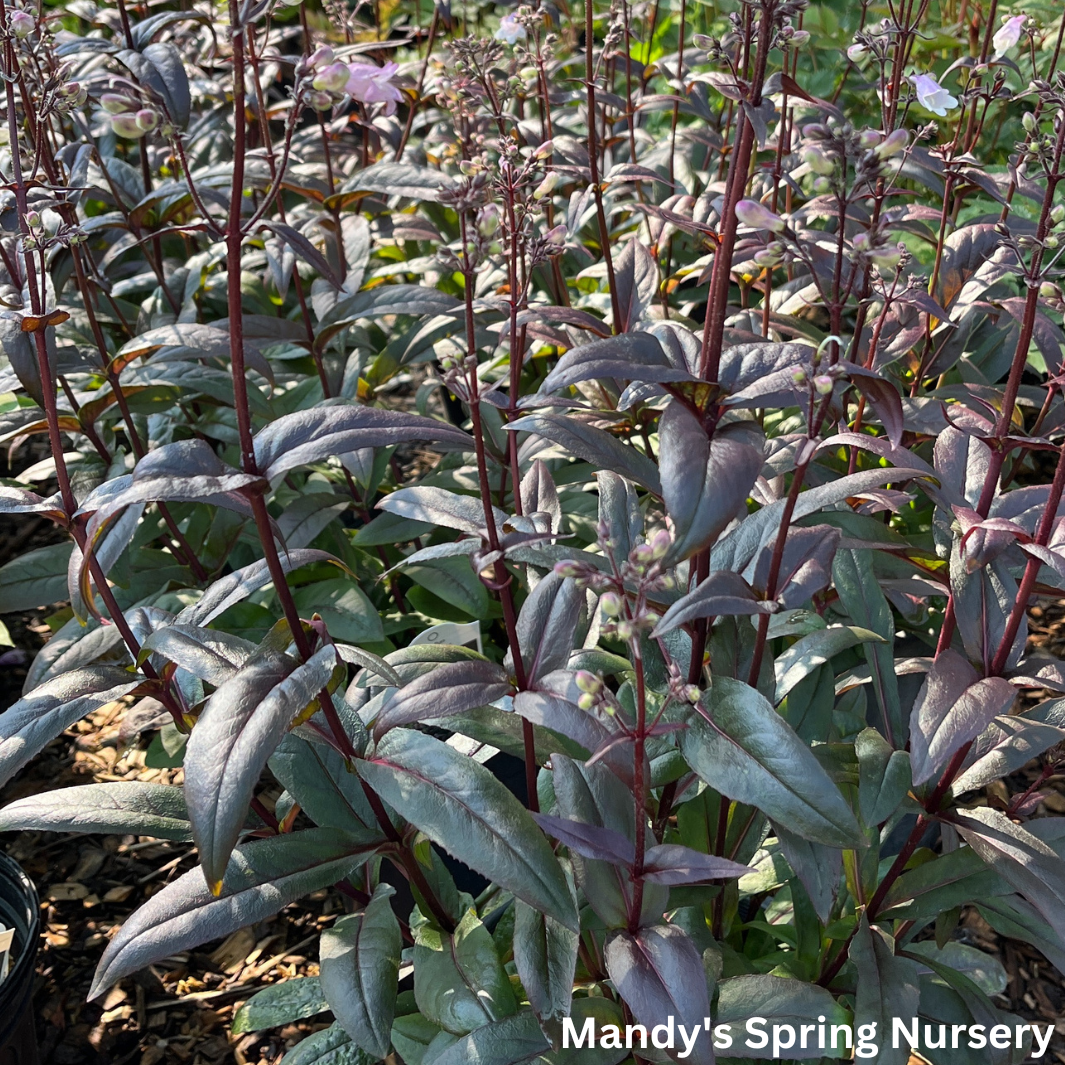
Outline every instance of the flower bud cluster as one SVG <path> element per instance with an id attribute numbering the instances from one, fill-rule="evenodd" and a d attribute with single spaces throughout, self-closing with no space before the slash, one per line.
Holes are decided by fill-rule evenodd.
<path id="1" fill-rule="evenodd" d="M 381 67 L 370 63 L 337 61 L 332 47 L 324 45 L 297 64 L 296 73 L 306 91 L 306 101 L 316 111 L 324 112 L 342 104 L 349 98 L 367 105 L 382 103 L 384 115 L 392 115 L 403 98 L 399 89 L 392 82 L 399 69 L 396 63 L 390 62 Z"/>
<path id="2" fill-rule="evenodd" d="M 154 106 L 146 105 L 139 98 L 127 93 L 109 93 L 101 94 L 100 101 L 101 107 L 109 116 L 113 132 L 118 136 L 128 139 L 138 139 L 155 130 L 161 126 L 163 116 Z M 164 135 L 168 131 L 163 129 Z"/>
<path id="3" fill-rule="evenodd" d="M 62 85 L 54 91 L 55 106 L 59 111 L 66 112 L 72 111 L 83 105 L 87 100 L 88 92 L 85 86 L 76 81 L 72 81 Z"/>

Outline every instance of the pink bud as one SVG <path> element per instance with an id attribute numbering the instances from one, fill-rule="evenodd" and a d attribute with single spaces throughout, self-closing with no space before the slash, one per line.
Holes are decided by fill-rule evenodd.
<path id="1" fill-rule="evenodd" d="M 14 10 L 10 14 L 8 19 L 9 27 L 14 36 L 19 39 L 24 39 L 34 32 L 36 25 L 36 21 L 33 16 L 27 12 L 20 10 Z"/>
<path id="2" fill-rule="evenodd" d="M 833 378 L 827 374 L 822 374 L 814 378 L 814 386 L 817 392 L 822 395 L 827 395 L 832 392 L 834 385 Z"/>
<path id="3" fill-rule="evenodd" d="M 329 45 L 322 45 L 308 58 L 307 65 L 312 69 L 317 71 L 333 63 L 334 59 L 334 51 Z"/>
<path id="4" fill-rule="evenodd" d="M 908 145 L 909 135 L 905 129 L 898 129 L 889 134 L 874 150 L 881 159 L 892 157 L 905 149 Z"/>
<path id="5" fill-rule="evenodd" d="M 130 139 L 137 139 L 143 137 L 146 131 L 138 125 L 136 114 L 129 113 L 111 115 L 111 122 L 112 128 L 116 135 Z"/>
<path id="6" fill-rule="evenodd" d="M 788 227 L 784 220 L 757 201 L 745 199 L 736 203 L 735 214 L 739 221 L 750 228 L 780 233 Z"/>
<path id="7" fill-rule="evenodd" d="M 156 111 L 149 109 L 141 109 L 136 114 L 136 122 L 139 128 L 145 132 L 148 132 L 155 129 L 159 122 L 159 115 Z"/>
<path id="8" fill-rule="evenodd" d="M 339 92 L 343 91 L 350 77 L 350 71 L 347 65 L 342 63 L 335 63 L 320 70 L 312 83 L 314 89 L 329 92 Z"/>
<path id="9" fill-rule="evenodd" d="M 130 100 L 126 97 L 122 95 L 111 93 L 106 93 L 100 96 L 100 103 L 104 110 L 111 114 L 123 114 L 130 108 Z"/>

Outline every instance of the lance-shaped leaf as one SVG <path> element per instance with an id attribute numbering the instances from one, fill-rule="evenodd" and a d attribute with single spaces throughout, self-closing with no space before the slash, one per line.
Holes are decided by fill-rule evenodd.
<path id="1" fill-rule="evenodd" d="M 114 666 L 101 666 L 73 670 L 47 681 L 16 702 L 0 716 L 0 784 L 5 783 L 59 734 L 86 715 L 128 694 L 143 681 L 141 677 Z"/>
<path id="2" fill-rule="evenodd" d="M 646 852 L 643 868 L 643 878 L 652 882 L 671 886 L 700 883 L 715 880 L 736 878 L 752 872 L 751 868 L 726 859 L 701 853 L 689 847 L 677 844 L 662 844 L 651 848 Z"/>
<path id="3" fill-rule="evenodd" d="M 390 728 L 430 719 L 445 718 L 498 701 L 511 690 L 509 681 L 502 669 L 494 663 L 478 660 L 466 660 L 444 664 L 400 689 L 387 702 L 377 717 L 374 727 L 374 737 L 379 740 Z"/>
<path id="4" fill-rule="evenodd" d="M 500 960 L 491 935 L 471 907 L 463 916 L 457 928 L 449 934 L 416 913 L 412 921 L 412 931 L 415 937 L 414 960 L 414 994 L 421 1012 L 435 1024 L 456 1035 L 460 1035 L 515 1013 L 517 1006 L 510 982 Z"/>
<path id="5" fill-rule="evenodd" d="M 109 498 L 96 510 L 86 529 L 87 540 L 94 542 L 97 530 L 117 511 L 132 504 L 160 501 L 204 502 L 230 509 L 247 516 L 251 515 L 250 503 L 237 491 L 262 482 L 260 478 L 237 470 L 222 461 L 204 440 L 194 439 L 167 444 L 149 453 L 139 461 L 125 489 Z M 94 501 L 88 500 L 82 510 L 90 509 Z"/>
<path id="6" fill-rule="evenodd" d="M 579 945 L 579 935 L 543 913 L 516 899 L 513 943 L 515 966 L 531 1005 L 542 1025 L 551 1030 L 561 1018 L 570 1015 L 573 985 Z"/>
<path id="7" fill-rule="evenodd" d="M 550 1045 L 532 1013 L 526 1011 L 476 1028 L 430 1059 L 433 1065 L 468 1065 L 475 1062 L 479 1065 L 542 1065 L 548 1060 L 545 1056 L 550 1049 Z"/>
<path id="8" fill-rule="evenodd" d="M 273 582 L 267 562 L 263 559 L 236 570 L 211 584 L 197 602 L 183 609 L 177 616 L 176 621 L 183 625 L 205 626 L 232 606 L 246 599 L 255 592 Z M 280 553 L 281 567 L 286 573 L 313 562 L 322 561 L 337 561 L 328 552 L 312 549 L 299 549 Z"/>
<path id="9" fill-rule="evenodd" d="M 288 732 L 268 762 L 272 773 L 316 825 L 359 832 L 376 823 L 373 813 L 359 779 L 348 767 L 342 755 L 325 742 L 312 742 L 293 732 Z M 345 721 L 344 704 L 337 703 L 337 709 Z M 354 714 L 350 714 L 353 723 L 359 720 Z"/>
<path id="10" fill-rule="evenodd" d="M 739 344 L 728 348 L 722 353 L 718 382 L 729 393 L 736 393 L 766 378 L 772 374 L 776 374 L 809 364 L 813 352 L 807 343 L 769 343 L 763 342 Z"/>
<path id="11" fill-rule="evenodd" d="M 59 493 L 46 499 L 31 491 L 11 486 L 0 486 L 0 514 L 18 515 L 23 514 L 38 514 L 56 520 L 66 518 Z"/>
<path id="12" fill-rule="evenodd" d="M 573 415 L 539 413 L 520 418 L 506 425 L 507 430 L 532 433 L 554 442 L 573 455 L 599 467 L 623 476 L 656 494 L 661 494 L 659 471 L 651 459 L 604 430 L 590 424 Z"/>
<path id="13" fill-rule="evenodd" d="M 762 1048 L 748 1046 L 749 1034 L 745 1024 L 749 1018 L 765 1018 L 765 1028 L 768 1039 L 774 1025 L 787 1026 L 797 1035 L 802 1024 L 824 1023 L 829 1026 L 833 1024 L 846 1024 L 851 1017 L 828 991 L 818 986 L 795 979 L 771 975 L 751 974 L 723 980 L 719 983 L 717 1010 L 715 1025 L 727 1024 L 733 1042 L 728 1055 L 739 1058 L 765 1058 L 769 1044 Z M 834 1051 L 818 1049 L 817 1040 L 810 1040 L 804 1049 L 797 1040 L 783 1051 L 793 1060 L 851 1057 L 851 1051 L 842 1047 Z"/>
<path id="14" fill-rule="evenodd" d="M 1006 712 L 1015 700 L 1016 690 L 1006 680 L 996 677 L 977 680 L 974 668 L 957 653 L 948 649 L 937 657 L 916 699 L 911 716 L 911 758 L 914 784 L 924 783 L 959 749 L 982 732 L 995 717 Z"/>
<path id="15" fill-rule="evenodd" d="M 617 734 L 608 725 L 590 712 L 581 710 L 574 702 L 548 691 L 522 691 L 514 697 L 514 711 L 527 720 L 574 741 L 584 748 L 590 755 L 613 740 Z M 631 755 L 628 759 L 631 776 Z"/>
<path id="16" fill-rule="evenodd" d="M 598 518 L 606 528 L 617 558 L 627 558 L 637 543 L 643 528 L 643 519 L 635 489 L 627 480 L 608 470 L 602 470 L 597 473 L 599 495 Z"/>
<path id="17" fill-rule="evenodd" d="M 972 848 L 964 846 L 923 864 L 901 875 L 888 893 L 880 917 L 884 919 L 922 920 L 934 918 L 941 913 L 968 902 L 989 899 L 1010 894 L 1011 886 L 996 872 L 987 866 Z"/>
<path id="18" fill-rule="evenodd" d="M 320 976 L 322 989 L 336 1018 L 357 1045 L 377 1058 L 387 1055 L 390 1048 L 390 1034 L 395 1012 L 402 941 L 399 925 L 389 901 L 395 889 L 383 884 L 375 890 L 372 898 L 363 910 L 343 917 L 322 934 L 320 942 Z"/>
<path id="19" fill-rule="evenodd" d="M 400 489 L 387 495 L 377 504 L 377 508 L 399 516 L 434 525 L 453 529 L 476 536 L 485 536 L 486 520 L 482 503 L 476 496 L 462 495 L 429 484 Z M 502 529 L 508 518 L 507 513 L 493 506 L 493 515 L 497 529 Z"/>
<path id="20" fill-rule="evenodd" d="M 782 852 L 804 888 L 816 914 L 823 923 L 827 924 L 840 886 L 842 866 L 842 854 L 840 850 L 809 841 L 789 831 L 780 825 L 774 824 L 773 830 L 777 837 Z"/>
<path id="21" fill-rule="evenodd" d="M 853 384 L 871 404 L 882 425 L 892 447 L 897 449 L 900 445 L 904 429 L 902 402 L 897 388 L 894 383 L 882 377 L 879 373 L 851 363 L 845 362 L 841 364 L 846 370 Z"/>
<path id="22" fill-rule="evenodd" d="M 230 854 L 237 840 L 262 770 L 284 734 L 330 681 L 337 666 L 336 653 L 328 646 L 319 650 L 306 664 L 297 667 L 290 656 L 265 648 L 211 695 L 189 738 L 185 758 L 185 791 L 201 864 L 211 889 L 219 892 Z"/>
<path id="23" fill-rule="evenodd" d="M 228 329 L 212 325 L 181 322 L 155 328 L 140 334 L 120 348 L 111 363 L 111 369 L 119 372 L 140 357 L 157 351 L 152 363 L 210 358 L 229 360 L 231 340 Z M 272 369 L 256 344 L 246 338 L 243 347 L 246 366 L 270 380 L 274 379 Z M 233 395 L 231 387 L 228 394 L 231 400 Z"/>
<path id="24" fill-rule="evenodd" d="M 635 853 L 631 840 L 619 833 L 606 828 L 573 820 L 542 814 L 533 814 L 534 818 L 544 831 L 557 839 L 568 848 L 587 858 L 628 866 L 633 864 Z"/>
<path id="25" fill-rule="evenodd" d="M 337 1022 L 329 1027 L 317 1032 L 302 1040 L 284 1055 L 285 1065 L 374 1065 L 376 1058 L 367 1054 L 355 1044 L 343 1027 Z"/>
<path id="26" fill-rule="evenodd" d="M 655 628 L 654 636 L 659 637 L 696 618 L 726 616 L 742 616 L 776 612 L 780 606 L 774 601 L 760 600 L 744 579 L 731 571 L 719 570 L 711 573 L 695 589 L 672 604 Z"/>
<path id="27" fill-rule="evenodd" d="M 987 807 L 956 811 L 953 823 L 961 835 L 979 857 L 1032 904 L 1060 937 L 1065 938 L 1065 860 L 1047 843 L 1021 826 L 1015 824 L 999 811 Z"/>
<path id="28" fill-rule="evenodd" d="M 551 572 L 541 579 L 523 604 L 517 620 L 516 634 L 527 681 L 531 684 L 540 678 L 566 665 L 573 647 L 573 638 L 585 600 L 584 592 L 573 579 Z"/>
<path id="29" fill-rule="evenodd" d="M 850 806 L 814 755 L 758 691 L 741 682 L 727 678 L 715 678 L 714 686 L 700 701 L 706 715 L 692 714 L 689 729 L 681 734 L 681 746 L 688 764 L 710 786 L 737 801 L 753 805 L 804 838 L 836 847 L 864 848 L 866 842 Z"/>
<path id="30" fill-rule="evenodd" d="M 712 439 L 690 410 L 678 401 L 672 401 L 661 416 L 659 426 L 659 456 L 663 500 L 674 525 L 674 540 L 668 556 L 670 561 L 680 561 L 713 543 L 743 508 L 763 464 L 762 451 L 752 443 L 753 433 L 719 431 Z"/>
<path id="31" fill-rule="evenodd" d="M 202 680 L 218 687 L 244 665 L 255 651 L 255 644 L 219 630 L 208 629 L 200 626 L 171 623 L 152 632 L 141 644 L 140 663 L 151 654 L 155 653 Z"/>
<path id="32" fill-rule="evenodd" d="M 867 826 L 882 825 L 898 808 L 912 785 L 909 754 L 904 751 L 895 751 L 876 729 L 866 728 L 855 739 L 855 750 L 859 763 L 859 806 L 863 820 Z"/>
<path id="33" fill-rule="evenodd" d="M 251 842 L 234 851 L 225 875 L 220 896 L 212 896 L 199 866 L 170 882 L 126 920 L 103 954 L 88 996 L 90 1000 L 126 976 L 178 952 L 223 937 L 240 928 L 268 918 L 294 900 L 348 877 L 371 857 L 382 841 L 369 833 L 358 835 L 331 830 L 309 829 Z"/>
<path id="34" fill-rule="evenodd" d="M 296 251 L 300 259 L 314 268 L 337 291 L 343 290 L 343 283 L 335 274 L 327 259 L 304 234 L 286 224 L 270 220 L 264 220 L 260 225 L 272 231 L 282 240 Z"/>
<path id="35" fill-rule="evenodd" d="M 399 728 L 385 736 L 372 758 L 357 762 L 358 774 L 390 805 L 441 848 L 534 907 L 575 931 L 578 926 L 574 904 L 565 877 L 546 839 L 517 799 L 485 768 L 429 736 Z"/>
<path id="36" fill-rule="evenodd" d="M 104 576 L 110 572 L 134 537 L 145 508 L 145 504 L 134 504 L 104 526 L 96 526 L 92 543 L 86 542 L 89 552 L 85 555 L 79 546 L 75 545 L 68 562 L 67 580 L 72 609 L 76 618 L 83 622 L 90 616 L 100 617 L 92 593 L 91 563 L 94 558 Z"/>
<path id="37" fill-rule="evenodd" d="M 907 1019 L 917 1016 L 920 996 L 918 966 L 914 961 L 895 955 L 894 939 L 876 927 L 871 928 L 864 913 L 851 945 L 850 956 L 857 973 L 857 990 L 855 1004 L 855 1025 L 875 1024 L 877 1032 L 890 1033 L 894 1016 Z M 881 1038 L 879 1059 L 882 1065 L 906 1065 L 910 1060 L 910 1048 L 902 1039 L 896 1049 L 893 1041 Z"/>
<path id="38" fill-rule="evenodd" d="M 966 760 L 967 766 L 955 780 L 951 790 L 958 796 L 983 787 L 1016 771 L 1051 748 L 1065 741 L 1065 699 L 1052 699 L 1039 704 L 1023 713 L 996 718 L 973 745 Z"/>
<path id="39" fill-rule="evenodd" d="M 683 1047 L 666 1050 L 674 1060 L 684 1060 L 697 1065 L 713 1065 L 715 1058 L 709 1032 L 703 1031 L 703 1020 L 710 1015 L 707 981 L 700 954 L 691 938 L 679 927 L 672 925 L 658 925 L 639 929 L 634 933 L 619 930 L 607 940 L 604 955 L 607 971 L 618 992 L 637 1020 L 649 1030 L 672 1019 L 676 1023 L 699 1029 L 700 1033 L 692 1052 L 682 1059 Z"/>
<path id="40" fill-rule="evenodd" d="M 17 800 L 0 810 L 0 831 L 28 830 L 82 833 L 136 834 L 183 842 L 191 839 L 191 826 L 182 789 L 178 787 L 137 781 L 122 781 L 61 788 Z"/>
<path id="41" fill-rule="evenodd" d="M 774 663 L 776 686 L 774 701 L 778 703 L 807 676 L 841 652 L 865 641 L 878 642 L 884 639 L 870 630 L 853 626 L 830 626 L 805 634 L 778 656 Z"/>
<path id="42" fill-rule="evenodd" d="M 894 649 L 895 629 L 891 609 L 878 584 L 872 561 L 872 550 L 838 550 L 833 563 L 833 580 L 841 602 L 855 624 L 875 633 L 883 639 L 863 645 L 863 653 L 870 668 L 874 692 L 885 724 L 885 731 L 896 746 L 904 746 L 906 737 L 906 722 L 902 713 L 894 664 Z"/>
<path id="43" fill-rule="evenodd" d="M 840 533 L 837 528 L 825 525 L 789 528 L 781 560 L 776 587 L 776 598 L 782 607 L 789 608 L 800 606 L 818 592 L 827 587 L 831 580 L 833 559 L 840 540 Z M 771 568 L 773 550 L 766 548 L 758 560 L 752 582 L 756 589 L 766 590 Z"/>
<path id="44" fill-rule="evenodd" d="M 541 386 L 541 392 L 550 393 L 583 381 L 605 378 L 614 378 L 625 381 L 659 382 L 684 381 L 693 379 L 686 366 L 673 365 L 658 339 L 652 333 L 632 332 L 590 342 L 571 349 L 562 355 Z"/>
<path id="45" fill-rule="evenodd" d="M 240 1007 L 234 1015 L 231 1029 L 234 1034 L 242 1034 L 285 1025 L 322 1013 L 331 1008 L 322 991 L 320 978 L 316 977 L 300 977 L 292 979 L 285 979 L 258 991 Z"/>
<path id="46" fill-rule="evenodd" d="M 368 447 L 383 447 L 416 440 L 461 449 L 473 449 L 472 439 L 461 430 L 442 422 L 407 413 L 338 402 L 282 416 L 269 424 L 255 436 L 255 460 L 264 477 L 271 482 L 293 468 Z"/>

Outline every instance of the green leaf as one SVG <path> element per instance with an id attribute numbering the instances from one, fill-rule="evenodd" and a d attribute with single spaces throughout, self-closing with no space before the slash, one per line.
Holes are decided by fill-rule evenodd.
<path id="1" fill-rule="evenodd" d="M 240 928 L 268 918 L 294 900 L 350 876 L 372 856 L 383 841 L 368 833 L 357 835 L 330 830 L 310 829 L 251 842 L 235 849 L 225 875 L 220 896 L 213 898 L 199 866 L 170 882 L 129 917 L 105 950 L 88 996 L 90 1000 L 127 975 L 178 952 L 224 936 Z"/>
<path id="2" fill-rule="evenodd" d="M 231 1031 L 235 1035 L 278 1027 L 325 1012 L 331 1007 L 323 994 L 319 977 L 304 977 L 292 979 L 286 979 L 262 989 L 245 1002 L 234 1015 Z"/>
<path id="3" fill-rule="evenodd" d="M 910 1059 L 909 1047 L 902 1039 L 897 1050 L 887 1036 L 891 1031 L 894 1016 L 908 1020 L 917 1015 L 920 997 L 917 966 L 913 961 L 896 955 L 894 939 L 878 927 L 870 927 L 864 913 L 850 948 L 850 959 L 857 973 L 857 989 L 855 1003 L 855 1026 L 873 1023 L 880 1038 L 880 1065 L 907 1065 Z"/>
<path id="4" fill-rule="evenodd" d="M 141 644 L 141 663 L 152 653 L 156 653 L 203 680 L 217 687 L 223 683 L 245 664 L 255 649 L 255 644 L 221 631 L 196 626 L 173 623 L 153 631 Z"/>
<path id="5" fill-rule="evenodd" d="M 855 749 L 859 763 L 859 804 L 862 818 L 867 826 L 878 826 L 887 821 L 903 801 L 911 786 L 911 776 L 908 752 L 893 750 L 890 745 L 875 729 L 867 728 L 858 735 L 855 742 Z"/>
<path id="6" fill-rule="evenodd" d="M 1044 841 L 1024 828 L 1015 824 L 998 811 L 987 807 L 956 811 L 954 823 L 959 833 L 980 857 L 1034 906 L 1060 937 L 1065 937 L 1065 861 Z"/>
<path id="7" fill-rule="evenodd" d="M 515 900 L 515 916 L 513 942 L 515 966 L 534 1012 L 542 1024 L 556 1023 L 570 1012 L 579 941 L 576 933 L 519 900 Z"/>
<path id="8" fill-rule="evenodd" d="M 76 833 L 106 833 L 142 835 L 183 842 L 193 838 L 183 791 L 179 787 L 135 781 L 121 781 L 62 788 L 16 800 L 0 810 L 0 831 L 31 830 Z"/>
<path id="9" fill-rule="evenodd" d="M 718 1004 L 714 1027 L 728 1023 L 732 1044 L 723 1055 L 732 1058 L 766 1058 L 771 1052 L 770 1040 L 773 1024 L 792 1026 L 798 1036 L 800 1025 L 824 1023 L 828 1033 L 832 1024 L 847 1024 L 850 1016 L 828 991 L 818 986 L 793 979 L 769 975 L 743 975 L 719 982 Z M 779 1056 L 794 1059 L 851 1058 L 851 1051 L 845 1047 L 818 1049 L 814 1040 L 805 1051 L 798 1045 L 782 1050 Z M 745 1022 L 754 1017 L 766 1018 L 762 1027 L 767 1042 L 761 1048 L 748 1046 L 748 1041 L 756 1044 L 761 1041 L 747 1032 Z"/>
<path id="10" fill-rule="evenodd" d="M 976 852 L 969 848 L 959 848 L 903 873 L 888 892 L 880 917 L 885 918 L 919 921 L 933 919 L 940 913 L 966 903 L 986 900 L 1011 893 L 1010 885 L 995 871 L 987 867 Z"/>
<path id="11" fill-rule="evenodd" d="M 0 716 L 0 784 L 5 783 L 57 736 L 81 718 L 107 704 L 121 698 L 137 687 L 143 678 L 114 666 L 96 666 L 71 670 L 46 681 L 14 704 Z"/>
<path id="12" fill-rule="evenodd" d="M 322 647 L 306 664 L 298 666 L 290 657 L 264 645 L 247 664 L 209 698 L 192 731 L 185 754 L 185 791 L 201 864 L 211 889 L 218 890 L 231 852 L 238 838 L 250 803 L 264 766 L 283 736 L 329 682 L 338 664 L 333 647 Z"/>
<path id="13" fill-rule="evenodd" d="M 335 1024 L 328 1028 L 313 1034 L 300 1042 L 284 1056 L 284 1065 L 372 1065 L 377 1059 L 358 1047 L 339 1024 Z"/>
<path id="14" fill-rule="evenodd" d="M 735 801 L 753 805 L 803 838 L 839 848 L 864 848 L 867 843 L 850 806 L 811 752 L 760 693 L 744 683 L 726 678 L 716 678 L 712 689 L 704 695 L 700 703 L 707 716 L 694 712 L 680 742 L 689 766 L 710 785 Z"/>
<path id="15" fill-rule="evenodd" d="M 436 558 L 405 567 L 403 571 L 412 580 L 446 602 L 456 607 L 474 619 L 485 619 L 489 614 L 490 600 L 486 588 L 474 572 L 468 559 L 464 558 Z"/>
<path id="16" fill-rule="evenodd" d="M 375 1057 L 381 1058 L 388 1054 L 398 988 L 398 979 L 402 942 L 399 925 L 389 901 L 395 890 L 387 885 L 380 885 L 363 911 L 344 916 L 322 934 L 320 944 L 321 987 L 337 1020 L 356 1044 Z"/>
<path id="17" fill-rule="evenodd" d="M 302 586 L 294 590 L 293 597 L 301 616 L 309 617 L 315 613 L 320 614 L 332 636 L 336 639 L 355 644 L 380 642 L 384 637 L 380 614 L 356 582 L 349 578 L 341 577 Z"/>
<path id="18" fill-rule="evenodd" d="M 450 1032 L 461 1036 L 481 1026 L 514 1014 L 517 1006 L 509 980 L 496 952 L 492 938 L 472 909 L 466 913 L 453 933 L 448 934 L 426 920 L 411 923 L 415 937 L 414 958 L 414 990 L 418 1007 L 431 1022 Z"/>
<path id="19" fill-rule="evenodd" d="M 894 649 L 895 629 L 891 609 L 879 585 L 873 567 L 871 550 L 839 549 L 833 564 L 834 584 L 844 607 L 855 624 L 876 633 L 883 642 L 865 644 L 863 651 L 871 671 L 874 691 L 885 723 L 885 733 L 893 746 L 901 748 L 906 740 L 906 722 L 901 708 L 897 679 L 894 669 Z"/>
<path id="20" fill-rule="evenodd" d="M 883 642 L 883 638 L 868 629 L 851 626 L 832 626 L 802 636 L 776 658 L 774 666 L 776 680 L 775 703 L 779 703 L 805 677 L 843 651 L 863 642 Z"/>
<path id="21" fill-rule="evenodd" d="M 441 1032 L 440 1028 L 420 1014 L 410 1014 L 396 1018 L 391 1035 L 392 1045 L 407 1065 L 423 1065 L 428 1047 Z"/>
<path id="22" fill-rule="evenodd" d="M 394 729 L 380 743 L 373 758 L 357 762 L 358 773 L 398 813 L 425 833 L 434 843 L 502 887 L 572 930 L 578 930 L 577 915 L 566 879 L 545 837 L 515 797 L 485 768 L 429 736 L 404 729 Z"/>
<path id="23" fill-rule="evenodd" d="M 543 1062 L 543 1055 L 550 1047 L 537 1022 L 536 1016 L 528 1011 L 476 1028 L 432 1059 L 431 1065 L 469 1065 L 474 1062 L 478 1065 L 530 1065 Z"/>
<path id="24" fill-rule="evenodd" d="M 0 568 L 0 613 L 13 613 L 50 605 L 67 599 L 67 576 L 68 564 L 74 547 L 73 543 L 57 543 L 25 552 Z"/>

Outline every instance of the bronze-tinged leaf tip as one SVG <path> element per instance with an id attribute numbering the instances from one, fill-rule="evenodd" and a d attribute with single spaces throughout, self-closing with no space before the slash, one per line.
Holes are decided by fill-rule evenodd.
<path id="1" fill-rule="evenodd" d="M 221 897 L 222 887 L 222 880 L 219 879 L 208 884 L 211 894 L 216 898 Z"/>

